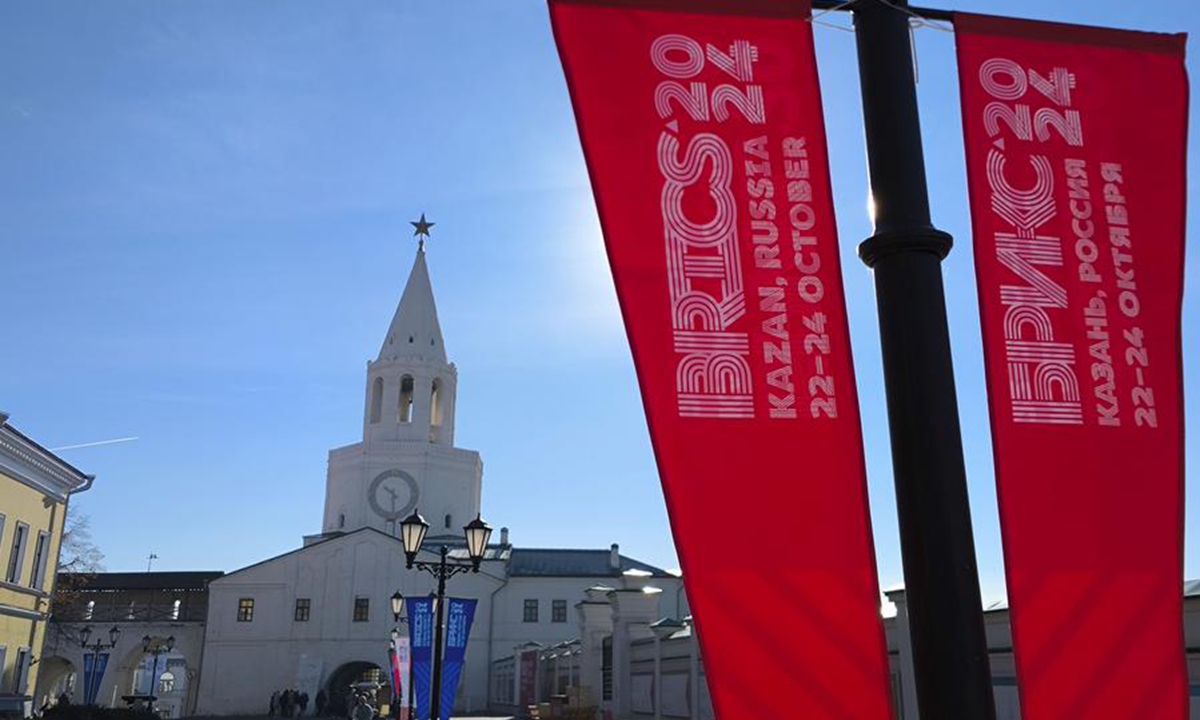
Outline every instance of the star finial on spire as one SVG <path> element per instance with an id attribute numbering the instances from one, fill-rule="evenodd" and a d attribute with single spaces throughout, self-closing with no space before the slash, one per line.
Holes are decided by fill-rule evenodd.
<path id="1" fill-rule="evenodd" d="M 427 221 L 424 212 L 418 221 L 410 221 L 410 224 L 414 226 L 414 236 L 419 237 L 419 249 L 423 250 L 425 241 L 430 235 L 430 229 L 436 224 Z"/>

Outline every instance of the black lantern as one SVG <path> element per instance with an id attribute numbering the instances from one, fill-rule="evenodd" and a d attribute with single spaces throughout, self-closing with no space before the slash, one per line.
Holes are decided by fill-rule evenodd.
<path id="1" fill-rule="evenodd" d="M 80 630 L 80 639 L 81 645 L 86 647 L 91 636 L 92 630 L 90 626 L 86 626 Z"/>
<path id="2" fill-rule="evenodd" d="M 166 645 L 166 652 L 170 652 L 173 650 L 175 639 L 172 635 L 167 638 Z"/>
<path id="3" fill-rule="evenodd" d="M 485 554 L 488 542 L 492 533 L 492 528 L 478 516 L 464 527 L 464 532 L 466 539 L 468 552 L 473 565 L 473 569 L 477 572 Z"/>
<path id="4" fill-rule="evenodd" d="M 401 535 L 406 555 L 408 568 L 412 568 L 415 557 L 422 545 L 430 526 L 418 512 L 414 509 L 413 513 L 401 522 Z"/>
<path id="5" fill-rule="evenodd" d="M 390 597 L 391 609 L 395 621 L 398 621 L 403 607 L 403 596 L 398 590 Z"/>
<path id="6" fill-rule="evenodd" d="M 142 640 L 143 644 L 143 651 L 149 653 L 152 639 L 149 635 L 145 635 Z"/>
<path id="7" fill-rule="evenodd" d="M 117 644 L 121 631 L 118 626 L 114 625 L 109 631 L 110 643 L 113 647 Z M 88 629 L 89 634 L 91 629 Z"/>

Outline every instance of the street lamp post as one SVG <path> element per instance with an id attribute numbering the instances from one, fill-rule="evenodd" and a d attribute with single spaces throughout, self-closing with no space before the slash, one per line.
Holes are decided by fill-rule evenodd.
<path id="1" fill-rule="evenodd" d="M 440 720 L 441 673 L 442 669 L 444 605 L 446 580 L 458 574 L 468 572 L 478 573 L 493 529 L 478 516 L 463 528 L 471 564 L 463 564 L 448 561 L 449 547 L 443 544 L 440 548 L 438 562 L 432 563 L 415 560 L 430 526 L 415 509 L 412 514 L 401 523 L 401 534 L 405 550 L 407 569 L 415 568 L 429 573 L 437 579 L 438 583 L 435 599 L 436 612 L 435 623 L 434 654 L 430 720 Z"/>
<path id="2" fill-rule="evenodd" d="M 89 705 L 93 703 L 99 690 L 96 678 L 100 651 L 115 648 L 119 639 L 121 631 L 119 627 L 115 625 L 109 631 L 109 642 L 105 643 L 98 636 L 95 642 L 89 645 L 88 641 L 92 633 L 91 626 L 85 626 L 80 633 L 80 643 L 83 650 L 91 650 L 92 660 L 92 675 L 87 679 L 89 687 L 84 687 L 84 702 Z M 94 693 L 89 685 L 97 684 Z"/>
<path id="3" fill-rule="evenodd" d="M 152 664 L 150 672 L 150 686 L 147 694 L 148 704 L 152 704 L 156 697 L 157 672 L 158 658 L 163 654 L 172 652 L 175 640 L 172 635 L 165 639 L 156 638 L 146 635 L 143 639 L 143 651 L 148 654 L 152 654 Z"/>
<path id="4" fill-rule="evenodd" d="M 408 681 L 407 685 L 408 705 L 408 720 L 412 719 L 414 715 L 414 666 L 412 660 L 410 644 L 408 655 Z M 403 595 L 397 590 L 391 597 L 391 607 L 394 619 L 397 624 L 408 624 L 408 617 L 402 617 L 403 607 Z M 395 646 L 395 642 L 400 634 L 398 628 L 393 628 L 393 650 Z M 399 708 L 397 708 L 396 717 L 399 718 Z M 403 704 L 403 697 L 399 699 Z"/>
<path id="5" fill-rule="evenodd" d="M 870 183 L 875 209 L 875 234 L 860 245 L 860 257 L 874 272 L 897 505 L 919 711 L 922 717 L 967 720 L 994 720 L 995 713 L 971 522 L 940 261 L 951 251 L 951 236 L 933 226 L 928 201 L 909 25 L 910 14 L 933 15 L 936 11 L 908 8 L 906 0 L 845 3 L 854 15 Z"/>

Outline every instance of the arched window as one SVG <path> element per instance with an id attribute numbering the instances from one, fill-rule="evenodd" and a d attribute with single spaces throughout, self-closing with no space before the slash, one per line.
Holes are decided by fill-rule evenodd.
<path id="1" fill-rule="evenodd" d="M 444 520 L 444 525 L 447 529 L 451 528 L 452 522 L 452 518 L 451 514 L 446 514 Z"/>
<path id="2" fill-rule="evenodd" d="M 345 514 L 341 513 L 338 517 L 338 528 L 340 529 L 344 528 L 345 524 Z"/>
<path id="3" fill-rule="evenodd" d="M 370 422 L 373 424 L 380 422 L 384 387 L 383 378 L 377 377 L 374 381 L 372 387 L 370 410 Z"/>
<path id="4" fill-rule="evenodd" d="M 96 602 L 93 600 L 89 600 L 87 603 L 84 618 L 84 620 L 92 620 L 93 618 Z"/>
<path id="5" fill-rule="evenodd" d="M 178 620 L 179 618 L 181 607 L 181 599 L 176 599 L 173 603 L 171 615 L 171 620 Z"/>
<path id="6" fill-rule="evenodd" d="M 442 384 L 440 379 L 434 379 L 432 384 L 431 397 L 431 425 L 435 427 L 441 426 L 442 422 L 441 391 Z"/>
<path id="7" fill-rule="evenodd" d="M 401 377 L 400 386 L 400 391 L 398 409 L 398 421 L 402 423 L 412 422 L 414 380 L 410 375 L 405 375 Z"/>

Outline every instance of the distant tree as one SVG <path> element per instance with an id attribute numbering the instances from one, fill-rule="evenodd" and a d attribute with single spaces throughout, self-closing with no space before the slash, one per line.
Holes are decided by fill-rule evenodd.
<path id="1" fill-rule="evenodd" d="M 87 575 L 104 571 L 104 555 L 94 542 L 91 531 L 89 516 L 75 511 L 67 513 L 62 539 L 58 569 L 60 573 L 66 573 Z"/>
<path id="2" fill-rule="evenodd" d="M 62 614 L 78 601 L 79 589 L 85 585 L 95 573 L 104 571 L 104 554 L 95 543 L 92 536 L 89 516 L 71 507 L 66 516 L 59 555 L 58 574 L 50 601 L 51 613 Z"/>

